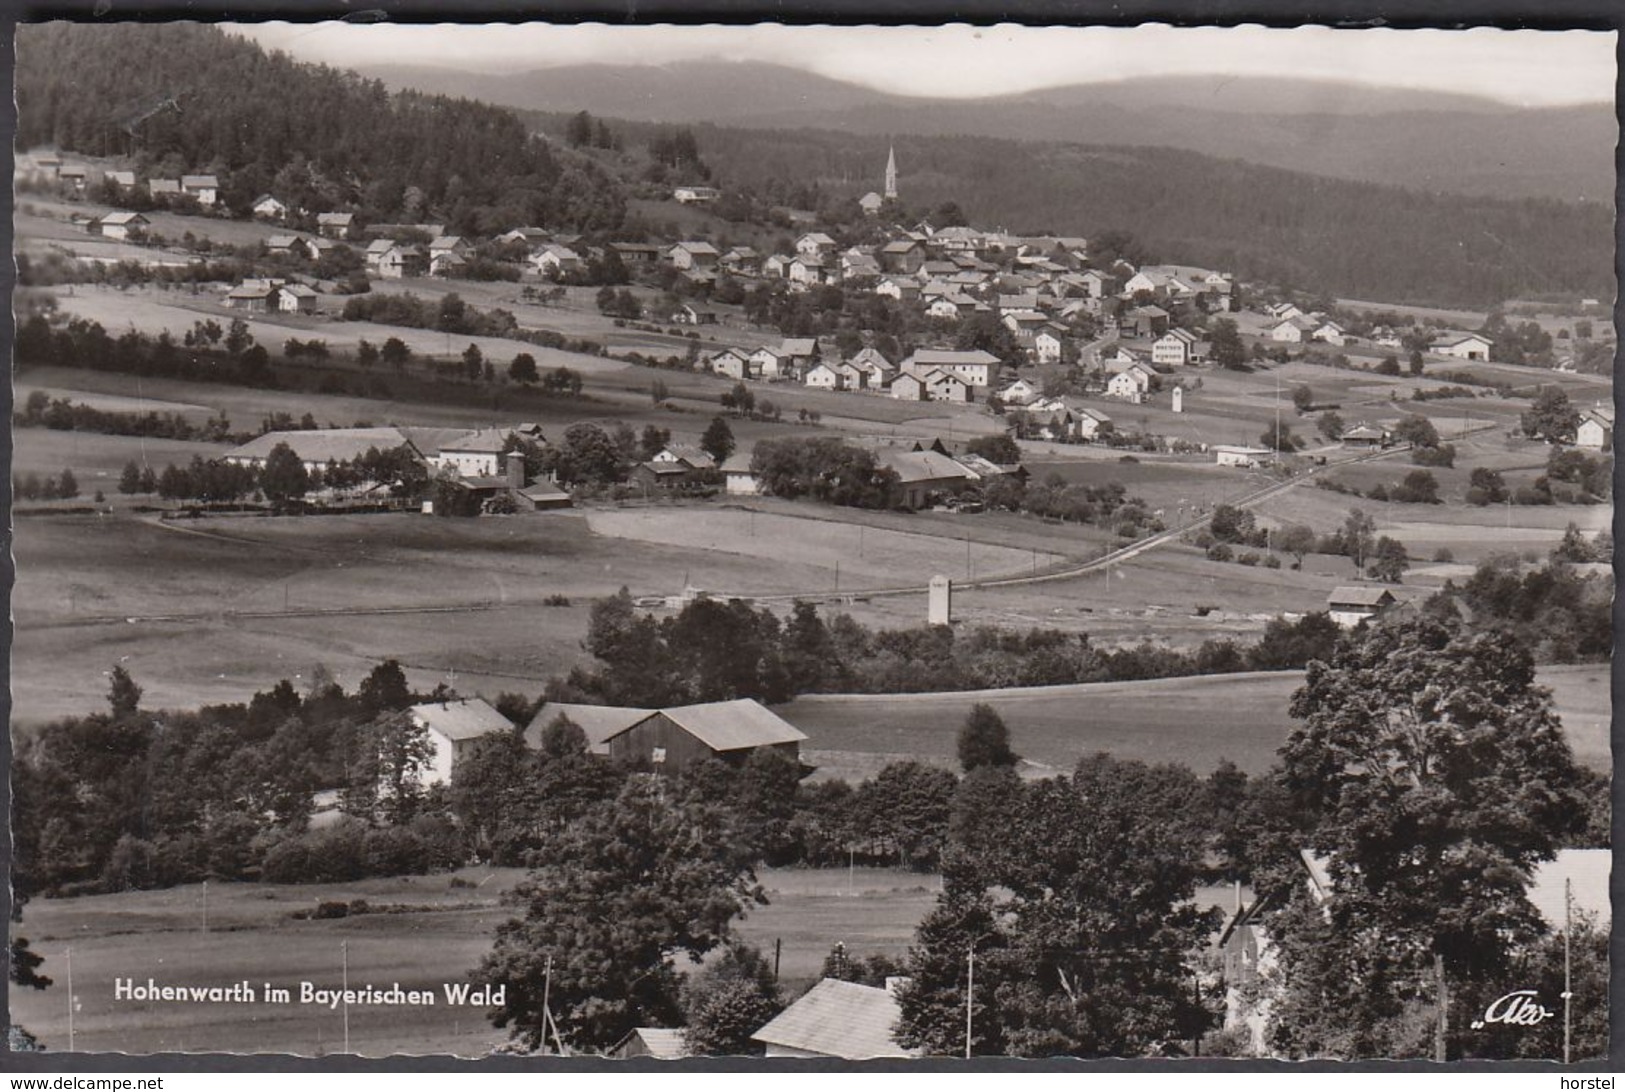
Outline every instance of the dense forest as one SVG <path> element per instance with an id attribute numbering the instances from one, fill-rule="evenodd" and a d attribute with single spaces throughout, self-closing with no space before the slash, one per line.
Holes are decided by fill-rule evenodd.
<path id="1" fill-rule="evenodd" d="M 60 22 L 19 27 L 15 87 L 19 116 L 17 147 L 51 146 L 86 155 L 131 157 L 149 175 L 218 172 L 226 205 L 239 210 L 270 188 L 293 205 L 361 212 L 364 219 L 415 222 L 435 219 L 468 233 L 492 232 L 526 224 L 581 230 L 613 228 L 625 209 L 620 191 L 588 160 L 552 150 L 506 110 L 464 100 L 384 90 L 383 84 L 327 67 L 302 64 L 200 23 L 75 25 Z"/>
<path id="2" fill-rule="evenodd" d="M 1023 233 L 1093 234 L 1110 228 L 1131 231 L 1160 260 L 1232 270 L 1238 277 L 1353 298 L 1483 307 L 1535 291 L 1612 298 L 1612 210 L 1604 205 L 1443 195 L 1391 186 L 1338 180 L 1168 148 L 1094 146 L 950 136 L 889 138 L 820 130 L 753 130 L 695 125 L 699 153 L 722 189 L 812 197 L 811 205 L 827 213 L 880 186 L 889 142 L 896 145 L 901 197 L 908 209 L 932 210 L 953 201 L 974 225 Z M 657 138 L 667 127 L 615 120 L 614 127 L 629 148 Z M 545 131 L 563 131 L 564 116 L 528 114 Z"/>

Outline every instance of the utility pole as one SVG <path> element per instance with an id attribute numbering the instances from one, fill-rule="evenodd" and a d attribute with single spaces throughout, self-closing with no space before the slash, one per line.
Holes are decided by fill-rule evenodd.
<path id="1" fill-rule="evenodd" d="M 550 952 L 546 960 L 544 975 L 544 995 L 543 1000 L 544 1018 L 549 1026 L 552 1026 L 550 1007 L 549 1003 L 550 999 L 551 971 L 553 959 Z M 543 1053 L 546 1049 L 544 1029 L 543 1044 Z M 555 1042 L 557 1042 L 557 1031 L 554 1027 Z"/>
<path id="2" fill-rule="evenodd" d="M 1571 1011 L 1572 989 L 1571 939 L 1572 923 L 1572 899 L 1571 880 L 1566 877 L 1565 882 L 1564 972 L 1564 988 L 1562 996 L 1564 1004 L 1564 1035 L 1563 1058 L 1565 1065 L 1569 1064 L 1571 1055 Z"/>
<path id="3" fill-rule="evenodd" d="M 972 1056 L 972 1025 L 974 982 L 974 940 L 968 947 L 966 1004 L 965 1021 L 965 1057 L 968 1061 Z"/>
<path id="4" fill-rule="evenodd" d="M 75 1004 L 73 985 L 73 977 L 71 945 L 65 949 L 67 976 L 67 999 L 69 1051 L 74 1051 L 75 1023 L 75 1016 L 74 1012 Z"/>
<path id="5" fill-rule="evenodd" d="M 1436 953 L 1434 957 L 1434 967 L 1436 982 L 1437 1008 L 1437 1017 L 1435 1037 L 1435 1061 L 1441 1063 L 1447 1060 L 1447 1051 L 1446 1046 L 1448 1023 L 1448 995 L 1442 954 Z"/>
<path id="6" fill-rule="evenodd" d="M 780 963 L 782 951 L 782 938 L 775 938 L 774 951 L 774 978 L 776 983 L 779 979 L 780 971 Z"/>
<path id="7" fill-rule="evenodd" d="M 349 1023 L 348 974 L 347 941 L 341 942 L 342 964 L 343 1014 L 343 1030 L 344 1054 L 351 1053 Z"/>

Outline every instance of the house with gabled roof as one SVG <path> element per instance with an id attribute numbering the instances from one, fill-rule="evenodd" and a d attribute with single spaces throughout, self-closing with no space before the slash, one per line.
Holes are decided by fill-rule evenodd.
<path id="1" fill-rule="evenodd" d="M 251 204 L 251 213 L 255 218 L 276 221 L 284 220 L 288 212 L 288 208 L 286 204 L 269 193 L 257 196 Z"/>
<path id="2" fill-rule="evenodd" d="M 679 242 L 666 249 L 665 255 L 668 262 L 679 270 L 708 269 L 716 267 L 720 259 L 720 252 L 709 242 L 689 240 Z"/>
<path id="3" fill-rule="evenodd" d="M 1157 364 L 1176 365 L 1182 366 L 1193 363 L 1193 350 L 1198 341 L 1196 335 L 1182 328 L 1172 328 L 1152 345 L 1152 361 Z"/>
<path id="4" fill-rule="evenodd" d="M 479 740 L 492 735 L 515 730 L 516 726 L 483 699 L 477 697 L 419 704 L 409 708 L 406 713 L 413 723 L 427 734 L 431 756 L 417 776 L 422 786 L 449 785 L 459 764 L 467 758 Z"/>
<path id="5" fill-rule="evenodd" d="M 1581 413 L 1581 419 L 1576 431 L 1575 442 L 1577 446 L 1600 451 L 1612 451 L 1615 414 L 1613 406 L 1600 403 Z"/>
<path id="6" fill-rule="evenodd" d="M 142 235 L 150 225 L 150 221 L 139 212 L 122 211 L 109 213 L 98 220 L 93 225 L 96 232 L 106 238 L 125 240 Z"/>
<path id="7" fill-rule="evenodd" d="M 354 226 L 354 214 L 349 212 L 325 212 L 317 215 L 318 232 L 325 237 L 340 239 L 346 238 Z"/>
<path id="8" fill-rule="evenodd" d="M 212 174 L 202 174 L 200 175 L 184 175 L 180 181 L 180 192 L 194 198 L 200 206 L 211 207 L 216 203 L 219 185 L 217 177 Z"/>
<path id="9" fill-rule="evenodd" d="M 1466 360 L 1488 361 L 1493 348 L 1493 342 L 1485 336 L 1474 333 L 1445 334 L 1436 338 L 1430 345 L 1430 352 Z"/>
<path id="10" fill-rule="evenodd" d="M 277 289 L 276 310 L 287 313 L 311 314 L 315 313 L 319 295 L 307 285 L 300 283 L 283 284 Z"/>
<path id="11" fill-rule="evenodd" d="M 750 1037 L 762 1045 L 768 1058 L 832 1058 L 858 1061 L 874 1059 L 911 1057 L 917 1053 L 898 1044 L 894 1032 L 901 1018 L 901 1009 L 893 989 L 873 987 L 833 978 L 825 978 Z"/>
<path id="12" fill-rule="evenodd" d="M 1377 585 L 1338 586 L 1328 596 L 1328 612 L 1332 621 L 1343 628 L 1352 628 L 1376 616 L 1397 603 L 1396 598 L 1388 588 Z"/>
<path id="13" fill-rule="evenodd" d="M 707 360 L 710 370 L 718 375 L 737 380 L 745 378 L 751 371 L 751 357 L 740 349 L 729 347 L 712 354 Z"/>
<path id="14" fill-rule="evenodd" d="M 954 350 L 918 349 L 901 364 L 902 371 L 924 372 L 935 369 L 953 373 L 966 384 L 972 387 L 988 387 L 1001 364 L 999 358 L 983 350 Z"/>
<path id="15" fill-rule="evenodd" d="M 694 764 L 714 759 L 737 766 L 754 754 L 766 750 L 780 753 L 799 764 L 799 747 L 808 737 L 752 698 L 656 709 L 580 706 L 547 703 L 540 709 L 526 730 L 527 742 L 562 712 L 587 734 L 589 750 L 616 762 L 674 776 Z"/>
<path id="16" fill-rule="evenodd" d="M 806 258 L 821 258 L 833 251 L 836 246 L 835 240 L 827 234 L 820 232 L 810 232 L 802 235 L 795 241 L 794 248 L 799 256 Z"/>

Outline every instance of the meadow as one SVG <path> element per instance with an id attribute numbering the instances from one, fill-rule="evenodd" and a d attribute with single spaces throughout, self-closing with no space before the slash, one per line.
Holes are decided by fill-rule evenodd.
<path id="1" fill-rule="evenodd" d="M 1302 684 L 1302 672 L 1288 671 L 1003 690 L 899 695 L 807 695 L 775 710 L 811 737 L 808 746 L 832 752 L 824 777 L 841 775 L 846 752 L 903 755 L 952 766 L 957 734 L 972 705 L 983 702 L 997 710 L 1011 730 L 1012 747 L 1028 761 L 1048 770 L 1066 772 L 1083 755 L 1103 751 L 1123 759 L 1182 762 L 1204 776 L 1225 758 L 1255 776 L 1267 770 L 1294 725 L 1288 711 L 1292 693 Z M 1578 760 L 1601 771 L 1611 770 L 1609 672 L 1606 665 L 1566 665 L 1539 669 L 1538 682 L 1553 689 L 1554 703 Z"/>
<path id="2" fill-rule="evenodd" d="M 14 990 L 10 1016 L 54 1050 L 67 1050 L 67 949 L 73 950 L 74 1050 L 143 1053 L 163 1051 L 279 1052 L 310 1056 L 341 1052 L 344 1044 L 344 1012 L 297 1002 L 298 982 L 307 981 L 330 990 L 349 984 L 440 991 L 445 983 L 465 982 L 489 948 L 495 927 L 512 916 L 500 895 L 522 877 L 522 870 L 473 868 L 453 873 L 308 886 L 216 883 L 167 889 L 30 902 L 23 928 L 54 984 L 44 991 Z M 776 940 L 781 944 L 781 982 L 790 999 L 812 984 L 832 945 L 843 940 L 855 954 L 904 957 L 917 923 L 936 897 L 935 875 L 861 867 L 855 870 L 762 870 L 758 877 L 770 900 L 737 923 L 740 936 L 771 955 Z M 446 1054 L 481 1057 L 507 1041 L 506 1031 L 492 1027 L 481 1008 L 447 1006 L 442 995 L 434 1008 L 351 1005 L 348 1020 L 351 1051 L 368 1056 Z M 114 1000 L 114 979 L 131 978 L 143 985 L 150 976 L 160 984 L 226 986 L 247 981 L 262 998 L 254 1005 L 197 1006 L 173 1002 Z M 320 902 L 357 899 L 387 911 L 324 921 L 292 918 Z M 294 1004 L 263 1004 L 266 984 L 294 990 Z M 473 887 L 452 887 L 453 876 Z"/>

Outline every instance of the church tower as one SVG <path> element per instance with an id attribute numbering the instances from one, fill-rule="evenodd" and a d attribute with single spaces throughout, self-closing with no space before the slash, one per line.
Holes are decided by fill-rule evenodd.
<path id="1" fill-rule="evenodd" d="M 888 160 L 885 173 L 884 190 L 884 197 L 888 200 L 894 200 L 898 199 L 897 182 L 897 171 L 894 147 L 890 147 L 888 154 Z"/>

